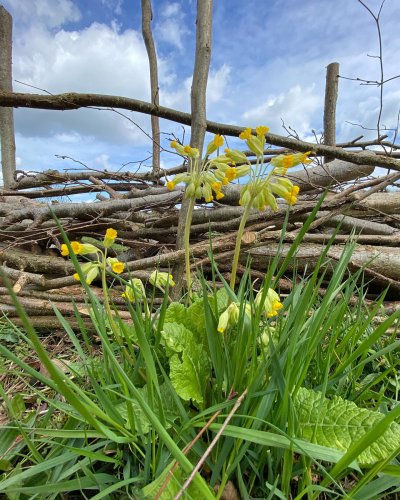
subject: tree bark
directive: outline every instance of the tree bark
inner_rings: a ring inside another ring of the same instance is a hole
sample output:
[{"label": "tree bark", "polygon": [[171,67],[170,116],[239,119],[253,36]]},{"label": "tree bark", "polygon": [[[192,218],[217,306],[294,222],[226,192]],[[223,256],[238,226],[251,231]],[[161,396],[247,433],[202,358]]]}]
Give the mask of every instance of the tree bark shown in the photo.
[{"label": "tree bark", "polygon": [[[201,158],[203,147],[205,134],[207,129],[206,110],[206,92],[211,54],[212,34],[212,12],[213,0],[197,0],[196,41],[195,61],[191,91],[191,146],[199,149]],[[184,198],[182,204],[179,218],[176,245],[176,250],[181,250],[184,246],[184,237],[186,218],[189,204],[189,200]],[[184,266],[182,262],[178,262],[174,268],[174,274],[176,286],[173,292],[174,297],[178,297],[181,293],[183,282]]]},{"label": "tree bark", "polygon": [[[40,109],[63,110],[71,110],[89,106],[123,109],[154,115],[182,124],[191,125],[192,118],[190,113],[185,113],[161,106],[156,106],[146,102],[119,96],[92,94],[83,94],[71,93],[55,95],[28,94],[5,92],[0,92],[0,107],[30,107]],[[379,155],[372,151],[353,152],[337,147],[308,142],[274,134],[268,133],[266,137],[267,142],[272,145],[285,147],[293,151],[298,151],[302,152],[313,151],[316,155],[332,157],[360,165],[372,165],[400,171],[400,161],[391,157]],[[244,127],[220,123],[206,120],[207,132],[219,133],[228,136],[236,137],[243,131]]]},{"label": "tree bark", "polygon": [[[324,116],[324,145],[335,146],[336,144],[336,106],[338,94],[338,86],[339,64],[340,63],[334,62],[327,66],[325,95]],[[324,162],[327,163],[331,162],[333,158],[326,155]]]},{"label": "tree bark", "polygon": [[[5,188],[9,188],[13,183],[16,169],[15,148],[14,123],[13,112],[12,107],[2,107],[0,110],[0,125],[1,149],[3,184]],[[3,6],[0,6],[0,91],[12,92],[12,17]]]},{"label": "tree bark", "polygon": [[[150,73],[151,101],[152,105],[159,107],[159,94],[158,73],[157,56],[151,28],[152,12],[151,0],[142,0],[142,33],[148,56]],[[151,119],[153,146],[153,162],[152,171],[153,175],[158,175],[160,171],[160,132],[159,119],[156,115],[152,115]]]}]

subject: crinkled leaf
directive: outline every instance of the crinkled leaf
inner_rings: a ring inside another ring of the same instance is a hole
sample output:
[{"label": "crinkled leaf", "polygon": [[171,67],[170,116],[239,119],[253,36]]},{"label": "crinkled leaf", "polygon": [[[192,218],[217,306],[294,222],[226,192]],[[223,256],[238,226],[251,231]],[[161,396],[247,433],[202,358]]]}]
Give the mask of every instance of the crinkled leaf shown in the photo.
[{"label": "crinkled leaf", "polygon": [[172,302],[167,308],[165,316],[164,323],[177,323],[185,325],[186,323],[186,308],[183,304],[176,302]]},{"label": "crinkled leaf", "polygon": [[203,403],[203,391],[210,373],[210,367],[207,353],[203,344],[198,342],[197,337],[192,331],[177,323],[169,323],[164,325],[163,336],[165,342],[167,355],[170,356],[170,376],[171,382],[177,393],[185,401],[191,400],[199,404]]},{"label": "crinkled leaf", "polygon": [[[346,451],[367,432],[371,430],[384,417],[381,413],[358,407],[355,403],[336,396],[331,399],[325,398],[321,393],[302,388],[298,392],[294,402],[298,417],[302,437],[318,444],[341,450]],[[358,456],[358,462],[362,465],[371,465],[386,458],[396,450],[400,450],[400,425],[393,422],[384,434],[377,439]]]},{"label": "crinkled leaf", "polygon": [[205,318],[204,303],[202,298],[198,299],[200,300],[195,301],[192,305],[187,308],[187,313],[186,326],[191,330],[201,337],[202,340],[204,340],[205,334]]}]

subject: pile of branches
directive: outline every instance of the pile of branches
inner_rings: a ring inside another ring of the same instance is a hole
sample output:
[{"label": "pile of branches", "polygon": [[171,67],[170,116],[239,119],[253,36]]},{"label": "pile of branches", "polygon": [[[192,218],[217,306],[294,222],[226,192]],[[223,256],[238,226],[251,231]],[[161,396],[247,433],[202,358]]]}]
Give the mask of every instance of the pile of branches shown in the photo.
[{"label": "pile of branches", "polygon": [[[74,269],[70,259],[60,256],[61,237],[58,222],[62,225],[70,240],[88,241],[92,238],[101,241],[107,228],[118,230],[118,243],[122,245],[117,257],[126,263],[124,278],[140,277],[145,280],[155,268],[166,270],[183,260],[183,250],[175,250],[180,205],[184,191],[178,187],[172,192],[165,187],[165,180],[186,168],[182,165],[156,175],[151,173],[121,173],[84,170],[68,172],[51,171],[25,174],[20,172],[11,190],[0,190],[0,263],[2,274],[0,281],[0,311],[18,324],[18,316],[5,285],[5,279],[9,280],[35,326],[52,328],[57,325],[52,303],[74,324],[74,303],[83,316],[88,315],[82,288],[73,278]],[[327,242],[334,238],[326,257],[336,262],[350,236],[357,241],[351,263],[352,271],[365,267],[365,274],[372,284],[371,295],[379,293],[387,287],[394,296],[400,291],[400,220],[399,216],[400,192],[393,187],[400,178],[400,172],[375,168],[374,161],[363,164],[336,159],[324,164],[318,164],[290,173],[291,180],[301,188],[298,203],[290,208],[283,246],[279,250],[282,260],[320,198],[324,196],[320,209],[306,234],[288,270],[311,271]],[[225,197],[212,205],[199,200],[194,213],[191,235],[192,266],[194,272],[200,268],[207,273],[210,269],[209,255],[210,245],[220,270],[228,280],[237,232],[243,210],[238,203],[241,185],[230,185],[225,192]],[[249,255],[254,278],[262,278],[270,260],[276,255],[288,206],[282,200],[277,211],[253,212],[249,218],[242,244],[242,259],[239,274],[244,271]],[[129,315],[117,284],[111,290],[111,295],[122,315]],[[73,195],[92,195],[93,202],[72,202]],[[395,159],[367,153],[375,157],[377,165],[387,160],[397,163]],[[290,289],[292,284],[289,278],[282,278],[281,289]],[[266,150],[266,159],[288,149]],[[102,301],[101,288],[94,283],[93,289]],[[343,147],[365,146],[354,141]],[[394,301],[387,308],[398,306]]]}]

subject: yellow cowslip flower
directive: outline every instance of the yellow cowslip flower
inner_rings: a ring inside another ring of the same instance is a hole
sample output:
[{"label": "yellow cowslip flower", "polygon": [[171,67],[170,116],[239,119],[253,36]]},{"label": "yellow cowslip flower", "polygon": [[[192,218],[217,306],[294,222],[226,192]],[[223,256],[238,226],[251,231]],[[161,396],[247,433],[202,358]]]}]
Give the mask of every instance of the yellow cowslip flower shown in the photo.
[{"label": "yellow cowslip flower", "polygon": [[[99,267],[98,263],[91,262],[87,262],[81,265],[82,274],[83,273],[85,275],[85,279],[86,283],[90,285],[94,279],[98,276]],[[78,273],[76,273],[72,276],[75,280],[80,281],[80,278]]]},{"label": "yellow cowslip flower", "polygon": [[80,254],[82,249],[82,244],[76,241],[71,241],[70,244],[72,249],[75,254]]},{"label": "yellow cowslip flower", "polygon": [[264,137],[269,131],[269,127],[265,126],[259,126],[255,128],[257,129],[256,130],[257,136],[262,137]]},{"label": "yellow cowslip flower", "polygon": [[228,325],[236,325],[239,319],[239,308],[236,302],[232,302],[223,312],[220,316],[219,319],[217,330],[220,333],[224,333]]},{"label": "yellow cowslip flower", "polygon": [[246,156],[242,151],[226,149],[225,152],[226,155],[232,162],[241,164],[246,163],[248,163],[248,160]]},{"label": "yellow cowslip flower", "polygon": [[193,148],[189,145],[185,145],[183,149],[185,155],[191,158],[194,158],[199,157],[200,154],[198,149],[197,148]]},{"label": "yellow cowslip flower", "polygon": [[291,205],[295,204],[297,200],[297,195],[301,189],[297,186],[294,186],[290,180],[284,177],[275,177],[273,183],[272,181],[269,185],[272,192],[284,199]]},{"label": "yellow cowslip flower", "polygon": [[[70,243],[73,253],[77,255],[84,255],[92,253],[96,253],[100,250],[95,246],[91,244],[83,244],[77,241],[72,241]],[[68,248],[66,244],[62,244],[61,247],[61,255],[64,256],[70,255],[69,254]]]},{"label": "yellow cowslip flower", "polygon": [[222,192],[218,192],[217,194],[216,192],[216,200],[219,200],[225,196]]},{"label": "yellow cowslip flower", "polygon": [[251,138],[252,134],[252,130],[251,128],[247,128],[239,134],[239,138],[243,140],[247,140]]},{"label": "yellow cowslip flower", "polygon": [[290,205],[294,205],[297,201],[297,196],[300,190],[299,186],[294,185],[287,198],[285,198],[288,202]]},{"label": "yellow cowslip flower", "polygon": [[103,244],[105,248],[109,248],[114,244],[115,240],[117,237],[117,232],[116,230],[112,228],[108,228],[105,235],[103,242]]},{"label": "yellow cowslip flower", "polygon": [[171,191],[174,190],[175,186],[175,182],[173,181],[168,181],[166,184],[167,189]]},{"label": "yellow cowslip flower", "polygon": [[62,244],[61,247],[61,255],[64,256],[68,256],[69,254],[69,252],[68,248],[66,244]]},{"label": "yellow cowslip flower", "polygon": [[304,153],[299,153],[299,162],[307,164],[312,163],[312,160],[307,157],[313,152],[311,151],[309,151]]},{"label": "yellow cowslip flower", "polygon": [[284,169],[287,169],[294,166],[295,162],[295,158],[294,155],[286,155],[282,160],[281,164]]},{"label": "yellow cowslip flower", "polygon": [[145,289],[142,281],[138,278],[132,278],[128,283],[125,288],[125,292],[121,294],[122,297],[132,302],[143,300],[145,297]]},{"label": "yellow cowslip flower", "polygon": [[258,293],[255,299],[255,303],[257,307],[262,306],[264,314],[269,318],[273,317],[277,315],[279,310],[283,308],[282,304],[279,296],[273,289],[269,288],[262,304],[261,303],[264,294],[262,288]]},{"label": "yellow cowslip flower", "polygon": [[117,274],[121,274],[124,270],[125,266],[126,265],[122,262],[117,261],[117,262],[112,263],[111,268],[113,272]]},{"label": "yellow cowslip flower", "polygon": [[229,183],[237,177],[237,169],[234,167],[228,167],[225,173],[225,176],[228,181]]},{"label": "yellow cowslip flower", "polygon": [[184,147],[175,140],[173,140],[172,142],[171,140],[170,146],[178,152],[179,154],[185,156]]},{"label": "yellow cowslip flower", "polygon": [[222,187],[222,183],[220,182],[214,181],[211,185],[212,190],[216,193],[219,193],[221,191]]},{"label": "yellow cowslip flower", "polygon": [[152,285],[157,287],[161,289],[163,291],[167,284],[168,283],[170,287],[176,286],[175,285],[172,275],[166,272],[160,272],[156,270],[150,275],[149,280]]},{"label": "yellow cowslip flower", "polygon": [[211,154],[224,144],[224,140],[222,136],[220,134],[216,134],[211,142],[208,144],[206,152],[206,156],[208,156]]}]

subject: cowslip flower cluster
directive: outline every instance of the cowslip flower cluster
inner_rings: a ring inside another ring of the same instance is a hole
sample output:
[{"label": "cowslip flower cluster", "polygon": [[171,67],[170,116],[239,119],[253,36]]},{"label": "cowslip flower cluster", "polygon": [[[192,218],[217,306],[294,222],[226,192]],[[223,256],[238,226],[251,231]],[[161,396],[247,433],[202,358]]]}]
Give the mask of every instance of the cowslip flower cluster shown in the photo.
[{"label": "cowslip flower cluster", "polygon": [[[132,278],[134,279],[129,280],[126,286],[124,291],[121,296],[126,299],[133,303],[137,301],[142,301],[146,296],[145,292],[145,288],[143,283],[141,279],[137,278]],[[165,272],[161,272],[156,270],[151,274],[149,278],[149,282],[154,286],[158,288],[164,293],[167,285],[171,287],[175,286],[172,275]]]},{"label": "cowslip flower cluster", "polygon": [[[82,243],[75,241],[70,242],[70,244],[72,251],[75,255],[83,255],[96,254],[97,260],[92,261],[81,264],[81,270],[85,278],[86,284],[91,284],[98,276],[100,271],[104,266],[116,274],[120,274],[124,271],[125,265],[116,258],[110,257],[106,257],[106,252],[114,243],[117,236],[117,230],[110,228],[107,230],[102,243],[103,248],[105,248],[105,253],[94,244]],[[61,256],[69,256],[70,254],[67,244],[61,244]],[[73,276],[75,280],[80,281],[80,277],[78,273],[74,273]]]},{"label": "cowslip flower cluster", "polygon": [[229,154],[219,155],[211,159],[208,157],[224,144],[224,140],[221,135],[217,134],[210,142],[207,147],[205,159],[202,159],[199,150],[188,145],[184,146],[175,141],[171,141],[171,147],[175,149],[180,155],[184,156],[188,159],[189,165],[188,172],[178,174],[166,184],[169,190],[173,190],[177,184],[182,183],[186,184],[185,197],[192,199],[203,199],[208,203],[214,199],[219,200],[225,196],[221,189],[234,179],[247,175],[250,170],[250,165],[243,165],[235,166],[238,161],[242,162],[247,159],[244,154],[239,152],[236,155],[228,150]]},{"label": "cowslip flower cluster", "polygon": [[268,133],[268,127],[264,126],[260,126],[256,128],[256,135],[253,134],[251,128],[245,129],[238,137],[245,141],[249,149],[255,154],[257,159],[255,168],[250,171],[250,179],[246,186],[242,189],[239,202],[242,206],[250,206],[260,211],[264,210],[268,207],[275,211],[279,208],[274,195],[285,199],[290,205],[294,205],[297,201],[297,196],[300,190],[298,186],[294,185],[289,179],[285,177],[288,169],[302,163],[309,163],[312,161],[307,157],[311,152],[286,155],[280,155],[272,159],[270,163],[273,168],[267,172],[270,165],[264,165],[264,150],[266,142],[265,134]]},{"label": "cowslip flower cluster", "polygon": [[[279,295],[273,289],[269,288],[263,301],[264,292],[261,289],[257,294],[254,302],[257,307],[261,307],[263,315],[268,318],[275,317],[278,313],[279,310],[283,308],[283,304],[281,303]],[[222,313],[219,318],[217,329],[218,333],[224,333],[228,327],[236,325],[239,320],[239,306],[236,302],[232,302]],[[248,318],[252,318],[252,311],[250,303],[246,302],[244,306],[244,313]]]}]

